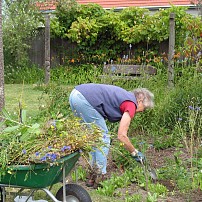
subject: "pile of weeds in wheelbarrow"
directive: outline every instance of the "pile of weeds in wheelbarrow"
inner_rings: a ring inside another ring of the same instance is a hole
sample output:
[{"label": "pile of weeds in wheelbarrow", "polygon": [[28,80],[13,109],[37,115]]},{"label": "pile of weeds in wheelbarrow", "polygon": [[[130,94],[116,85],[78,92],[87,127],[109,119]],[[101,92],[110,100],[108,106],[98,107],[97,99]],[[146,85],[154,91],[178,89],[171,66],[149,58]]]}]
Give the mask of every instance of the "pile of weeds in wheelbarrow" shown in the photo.
[{"label": "pile of weeds in wheelbarrow", "polygon": [[87,124],[83,123],[77,118],[73,117],[63,118],[56,120],[49,120],[48,122],[40,124],[36,123],[28,125],[22,121],[20,122],[13,120],[7,112],[3,110],[1,129],[4,124],[4,129],[2,129],[0,137],[0,177],[6,173],[8,166],[15,165],[25,165],[43,163],[47,163],[52,164],[58,161],[57,159],[79,150],[85,154],[92,150],[92,147],[96,145],[96,147],[101,146],[101,141],[102,135],[99,129],[92,124]]}]

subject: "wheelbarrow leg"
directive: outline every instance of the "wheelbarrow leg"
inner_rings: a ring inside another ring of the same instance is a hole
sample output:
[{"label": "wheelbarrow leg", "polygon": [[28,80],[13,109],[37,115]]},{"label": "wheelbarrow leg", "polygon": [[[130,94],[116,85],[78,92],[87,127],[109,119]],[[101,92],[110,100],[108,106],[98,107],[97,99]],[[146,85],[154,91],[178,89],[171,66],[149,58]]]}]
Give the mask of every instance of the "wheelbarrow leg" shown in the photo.
[{"label": "wheelbarrow leg", "polygon": [[65,164],[63,167],[63,202],[66,202],[66,187],[65,184],[66,186],[66,181],[65,168]]},{"label": "wheelbarrow leg", "polygon": [[48,189],[44,188],[42,190],[55,202],[62,202],[56,199],[56,198]]},{"label": "wheelbarrow leg", "polygon": [[28,196],[25,202],[29,202],[28,201],[31,197],[32,195],[33,197],[34,192],[38,190],[33,189],[32,191],[31,189],[31,192]]},{"label": "wheelbarrow leg", "polygon": [[6,191],[4,186],[1,186],[2,196],[2,202],[6,202]]},{"label": "wheelbarrow leg", "polygon": [[[62,169],[63,175],[63,202],[67,202],[66,199],[66,176],[65,171],[65,167],[64,165]],[[51,193],[51,191],[45,188],[41,189],[55,202],[62,202],[58,200],[57,200],[55,196]]]}]

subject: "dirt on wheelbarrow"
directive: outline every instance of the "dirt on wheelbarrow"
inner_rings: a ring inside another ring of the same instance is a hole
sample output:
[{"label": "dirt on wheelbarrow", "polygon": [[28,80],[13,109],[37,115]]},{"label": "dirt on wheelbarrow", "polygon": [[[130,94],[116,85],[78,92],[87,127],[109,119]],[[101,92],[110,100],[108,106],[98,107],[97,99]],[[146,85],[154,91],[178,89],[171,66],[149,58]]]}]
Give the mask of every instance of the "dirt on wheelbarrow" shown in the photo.
[{"label": "dirt on wheelbarrow", "polygon": [[[177,189],[177,185],[171,180],[167,179],[163,180],[158,179],[155,183],[159,183],[163,185],[167,188],[168,192],[167,196],[158,199],[158,202],[202,202],[202,192],[200,189],[192,191],[186,192],[181,192]],[[148,150],[146,154],[151,166],[152,167],[156,169],[166,165],[167,158],[168,159],[173,159],[174,157],[174,153],[178,151],[174,148],[169,148],[162,150],[158,151],[153,148],[152,148]],[[136,193],[140,195],[141,195],[144,200],[141,202],[145,202],[148,195],[148,192],[143,188],[139,187],[136,183],[132,183],[131,185],[124,188],[120,188],[116,190],[119,192],[119,196],[116,200],[125,202],[125,194],[129,195],[133,195]],[[107,171],[108,169],[107,178],[110,178],[111,173],[118,173],[123,174],[124,170],[122,170],[118,169],[109,155],[108,164]],[[180,159],[182,160],[186,160],[190,158],[190,157],[184,148],[180,151]],[[87,187],[83,181],[79,181],[78,183],[82,186],[88,191],[92,191],[92,188]],[[85,165],[85,161],[81,159],[77,162],[85,168],[88,165]],[[103,199],[102,202],[106,202]],[[97,201],[92,201],[95,202]]]}]

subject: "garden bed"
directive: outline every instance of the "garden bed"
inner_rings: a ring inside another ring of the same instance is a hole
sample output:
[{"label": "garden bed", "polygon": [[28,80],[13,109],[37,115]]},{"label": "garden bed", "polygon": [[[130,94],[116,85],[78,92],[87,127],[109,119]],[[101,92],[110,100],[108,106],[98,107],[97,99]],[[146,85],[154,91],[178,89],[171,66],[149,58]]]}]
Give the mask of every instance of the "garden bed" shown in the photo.
[{"label": "garden bed", "polygon": [[[159,183],[163,185],[168,189],[168,193],[167,196],[161,197],[158,198],[158,202],[183,202],[187,201],[194,202],[198,202],[202,201],[202,191],[199,189],[191,191],[183,192],[178,189],[176,184],[171,180],[173,179],[160,179],[155,182],[155,183]],[[153,148],[149,149],[146,154],[148,159],[151,163],[151,166],[157,169],[167,166],[167,160],[172,158],[173,160],[174,156],[173,154],[177,151],[179,151],[175,148],[169,148],[161,150],[156,150]],[[140,201],[142,202],[146,201],[147,195],[148,197],[148,191],[144,189],[146,188],[141,188],[137,183],[133,183],[128,186],[123,188],[118,188],[115,193],[115,195],[112,200],[113,201],[116,197],[118,202],[121,201],[125,202],[126,195],[135,195],[133,194],[141,195],[144,201]],[[117,168],[114,162],[111,157],[111,155],[109,155],[108,170],[107,176],[109,180],[112,173],[117,173],[117,175],[122,175],[124,172],[124,170]],[[191,157],[189,155],[185,149],[181,149],[181,153],[180,158],[183,160],[187,160]],[[77,182],[90,192],[94,190],[93,189],[86,186],[84,181],[80,180]],[[83,166],[81,167],[85,167],[85,161],[81,158],[78,163],[78,164]],[[93,199],[97,202],[105,202],[105,200],[100,199],[103,197]],[[108,200],[106,200],[106,202],[108,202]]]}]

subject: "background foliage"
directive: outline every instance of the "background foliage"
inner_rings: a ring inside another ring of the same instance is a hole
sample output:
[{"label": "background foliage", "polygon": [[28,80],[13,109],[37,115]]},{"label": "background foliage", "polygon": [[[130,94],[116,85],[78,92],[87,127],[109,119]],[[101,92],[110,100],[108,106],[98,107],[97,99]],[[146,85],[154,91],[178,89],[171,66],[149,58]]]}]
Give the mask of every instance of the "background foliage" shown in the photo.
[{"label": "background foliage", "polygon": [[[183,46],[185,48],[188,39],[196,39],[199,37],[202,30],[202,24],[199,17],[198,18],[186,13],[187,7],[179,7],[173,6],[167,9],[162,9],[151,15],[150,10],[136,7],[130,7],[117,12],[113,10],[105,10],[97,4],[77,5],[76,2],[71,6],[60,3],[56,11],[56,17],[52,21],[52,36],[65,38],[77,44],[78,52],[77,59],[82,60],[84,56],[87,57],[92,56],[92,62],[98,61],[103,62],[112,58],[116,60],[126,54],[128,54],[129,44],[132,44],[132,47],[136,47],[133,59],[134,59],[141,55],[143,51],[147,50],[154,51],[155,56],[158,51],[158,43],[168,40],[169,34],[169,21],[170,13],[175,13],[176,29],[176,46],[175,50],[177,54]],[[67,17],[74,11],[74,18]],[[181,51],[182,56],[187,56]],[[197,49],[196,45],[192,50]],[[187,51],[186,54],[193,54]]]},{"label": "background foliage", "polygon": [[[168,42],[169,32],[169,17],[171,12],[175,12],[176,30],[176,41],[175,54],[179,61],[197,54],[201,43],[200,35],[202,31],[202,24],[199,17],[195,17],[187,13],[187,8],[173,6],[167,9],[162,9],[152,14],[148,9],[133,7],[129,7],[118,12],[115,10],[106,10],[96,4],[91,4],[83,5],[77,4],[75,0],[65,1],[67,0],[59,0],[57,8],[51,19],[51,38],[53,41],[59,39],[70,42],[73,46],[73,51],[71,44],[70,49],[65,46],[58,44],[58,55],[64,55],[60,60],[65,64],[85,64],[87,60],[90,63],[102,64],[111,60],[118,63],[123,62],[133,64],[152,64],[154,60],[167,60],[167,49],[163,50],[159,49],[159,43]],[[35,5],[35,0],[12,1],[6,0],[4,5],[3,30],[4,34],[3,38],[4,42],[5,68],[19,67],[31,65],[29,63],[28,51],[30,48],[30,43],[44,24],[44,18]],[[123,60],[126,55],[127,61]],[[68,54],[74,52],[70,55]]]},{"label": "background foliage", "polygon": [[17,1],[5,0],[3,10],[4,10],[3,15],[3,33],[7,34],[3,34],[4,52],[5,63],[5,67],[11,67],[16,66],[20,67],[28,65],[29,63],[28,51],[30,47],[30,41],[37,33],[43,19],[41,14],[34,4],[35,0],[29,0]]}]

